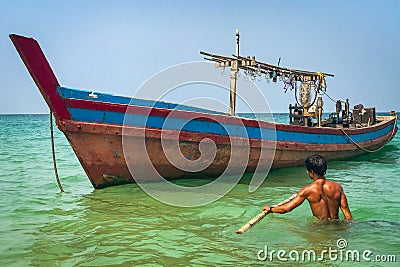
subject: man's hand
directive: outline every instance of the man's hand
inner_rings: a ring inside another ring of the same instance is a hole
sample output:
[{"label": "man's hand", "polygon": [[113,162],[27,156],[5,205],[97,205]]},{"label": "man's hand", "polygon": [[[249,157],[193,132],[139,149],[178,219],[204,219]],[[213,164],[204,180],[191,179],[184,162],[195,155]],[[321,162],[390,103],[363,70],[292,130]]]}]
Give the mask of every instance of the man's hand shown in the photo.
[{"label": "man's hand", "polygon": [[267,205],[261,210],[264,212],[270,212],[271,211],[271,207],[268,205]]}]

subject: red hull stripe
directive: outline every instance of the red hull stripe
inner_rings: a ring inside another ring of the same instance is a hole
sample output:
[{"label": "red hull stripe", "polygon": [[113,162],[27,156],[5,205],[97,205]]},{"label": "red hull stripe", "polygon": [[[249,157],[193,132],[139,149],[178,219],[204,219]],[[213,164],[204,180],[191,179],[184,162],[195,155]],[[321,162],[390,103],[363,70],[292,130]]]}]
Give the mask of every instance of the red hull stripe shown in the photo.
[{"label": "red hull stripe", "polygon": [[[231,144],[242,145],[253,147],[273,148],[276,146],[276,150],[295,151],[336,151],[340,152],[347,151],[354,151],[359,149],[355,144],[312,144],[292,142],[274,142],[257,139],[237,137],[232,137],[207,133],[197,133],[181,131],[155,129],[151,128],[142,128],[138,127],[113,125],[97,123],[91,123],[71,121],[66,121],[58,124],[62,131],[89,133],[94,133],[102,135],[114,135],[123,136],[121,135],[140,138],[150,138],[161,139],[159,138],[175,139],[179,138],[180,141],[195,142],[199,142],[207,137],[212,140],[218,145],[227,145]],[[367,148],[384,144],[390,138],[396,134],[398,128],[396,128],[393,134],[389,132],[385,135],[374,139],[358,143],[362,147]]]}]

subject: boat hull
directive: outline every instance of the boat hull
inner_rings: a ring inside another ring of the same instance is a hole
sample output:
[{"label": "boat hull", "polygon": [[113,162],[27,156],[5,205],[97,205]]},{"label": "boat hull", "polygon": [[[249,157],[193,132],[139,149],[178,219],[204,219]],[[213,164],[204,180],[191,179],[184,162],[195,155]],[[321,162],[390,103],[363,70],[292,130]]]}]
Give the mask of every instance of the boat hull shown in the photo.
[{"label": "boat hull", "polygon": [[[135,173],[141,181],[153,182],[158,181],[156,177],[147,175],[152,171],[148,169],[141,154],[135,158],[135,153],[143,143],[145,137],[147,150],[152,165],[161,176],[169,180],[184,178],[199,178],[203,177],[211,178],[220,176],[226,170],[230,157],[230,144],[217,144],[217,155],[212,163],[205,169],[195,173],[183,171],[172,164],[162,152],[161,130],[149,129],[145,130],[132,128],[129,144],[131,154],[124,152],[123,131],[122,126],[70,121],[58,122],[59,127],[65,134],[93,186],[98,189],[110,186],[136,182],[127,164],[126,154],[130,157],[129,161],[135,163],[135,168],[142,171]],[[246,155],[245,151],[239,154],[236,162],[241,162],[247,166],[242,165],[235,169],[231,170],[231,174],[240,173],[253,173],[260,164],[259,160],[260,150],[264,149],[264,154],[273,156],[273,161],[271,169],[276,169],[290,167],[303,166],[306,158],[311,155],[317,153],[331,160],[347,159],[367,153],[352,143],[346,144],[333,144],[327,145],[291,142],[276,142],[276,148],[274,152],[272,147],[267,145],[263,147],[255,140],[249,140],[249,148],[245,146],[243,150],[250,149],[249,156],[241,159],[239,155]],[[387,116],[387,120],[379,128],[385,127],[389,129],[386,134],[375,139],[359,143],[365,150],[373,150],[381,147],[391,140],[398,129],[394,125],[394,120]],[[187,138],[179,139],[180,151],[185,155],[191,154],[193,159],[200,158],[199,142],[194,133],[189,133]],[[215,135],[206,135],[198,138],[209,138],[217,142]],[[267,169],[259,168],[259,172],[268,171],[269,165],[265,164]],[[266,162],[272,159],[267,157]],[[146,136],[140,136],[145,132]]]}]

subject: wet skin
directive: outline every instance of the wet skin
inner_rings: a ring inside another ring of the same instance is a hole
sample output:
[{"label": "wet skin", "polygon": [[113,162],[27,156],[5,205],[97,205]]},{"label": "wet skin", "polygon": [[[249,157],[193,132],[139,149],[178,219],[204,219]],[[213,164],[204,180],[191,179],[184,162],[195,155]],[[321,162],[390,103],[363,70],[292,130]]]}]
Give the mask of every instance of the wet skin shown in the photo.
[{"label": "wet skin", "polygon": [[346,196],[340,184],[332,181],[326,180],[324,176],[318,175],[312,171],[307,171],[308,175],[313,181],[312,183],[302,188],[294,199],[287,203],[281,206],[271,208],[268,205],[263,208],[264,213],[270,211],[274,213],[285,213],[291,211],[303,203],[307,199],[310,205],[313,215],[320,219],[339,219],[338,214],[339,208],[341,209],[346,220],[352,220],[352,216],[348,205]]}]

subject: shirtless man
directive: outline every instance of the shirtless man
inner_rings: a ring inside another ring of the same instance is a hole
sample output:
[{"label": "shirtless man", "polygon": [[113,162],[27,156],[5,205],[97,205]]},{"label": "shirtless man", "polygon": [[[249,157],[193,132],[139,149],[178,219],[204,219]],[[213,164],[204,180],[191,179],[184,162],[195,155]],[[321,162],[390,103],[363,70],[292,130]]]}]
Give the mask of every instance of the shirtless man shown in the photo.
[{"label": "shirtless man", "polygon": [[263,209],[264,212],[275,213],[285,213],[291,211],[303,203],[303,201],[307,199],[310,205],[313,215],[320,219],[339,219],[338,214],[339,207],[340,207],[346,220],[352,220],[352,216],[348,205],[346,196],[340,184],[326,180],[324,176],[327,169],[326,159],[319,155],[314,155],[307,158],[305,162],[306,169],[309,176],[313,181],[312,183],[302,188],[297,194],[297,196],[285,204],[278,206],[265,206]]}]

